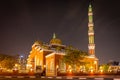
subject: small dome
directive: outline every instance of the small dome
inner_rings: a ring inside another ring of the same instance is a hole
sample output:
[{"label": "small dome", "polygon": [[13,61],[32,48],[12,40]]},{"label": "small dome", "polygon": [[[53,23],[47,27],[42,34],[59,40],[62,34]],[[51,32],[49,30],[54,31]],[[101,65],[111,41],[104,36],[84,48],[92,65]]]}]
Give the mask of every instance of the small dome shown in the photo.
[{"label": "small dome", "polygon": [[34,45],[42,45],[44,43],[41,41],[35,41]]},{"label": "small dome", "polygon": [[51,41],[50,39],[50,44],[62,44],[62,43],[60,39],[52,39]]},{"label": "small dome", "polygon": [[60,39],[56,38],[55,32],[53,35],[53,39],[50,40],[50,44],[57,44],[61,45],[62,43],[62,41]]}]

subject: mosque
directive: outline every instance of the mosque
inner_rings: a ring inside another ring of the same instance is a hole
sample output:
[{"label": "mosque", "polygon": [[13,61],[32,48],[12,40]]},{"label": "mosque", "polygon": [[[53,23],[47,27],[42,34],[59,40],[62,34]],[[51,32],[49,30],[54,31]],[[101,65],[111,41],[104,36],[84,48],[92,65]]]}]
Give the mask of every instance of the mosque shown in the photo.
[{"label": "mosque", "polygon": [[[49,43],[45,44],[41,41],[36,41],[32,46],[32,48],[29,55],[28,54],[27,65],[27,69],[31,69],[32,68],[36,73],[39,69],[40,67],[41,71],[42,72],[44,71],[46,76],[57,76],[57,72],[59,67],[59,72],[64,73],[66,73],[68,70],[69,65],[68,67],[62,60],[62,58],[65,54],[65,51],[66,45],[63,45],[61,40],[57,38],[55,34],[53,34],[53,38],[51,39]],[[94,31],[93,16],[92,7],[93,6],[89,5],[88,12],[88,42],[89,40],[88,49],[88,55],[84,60],[85,62],[89,62],[89,64],[87,65],[90,71],[97,71],[98,69],[98,59],[95,55],[95,50],[94,35]]]}]

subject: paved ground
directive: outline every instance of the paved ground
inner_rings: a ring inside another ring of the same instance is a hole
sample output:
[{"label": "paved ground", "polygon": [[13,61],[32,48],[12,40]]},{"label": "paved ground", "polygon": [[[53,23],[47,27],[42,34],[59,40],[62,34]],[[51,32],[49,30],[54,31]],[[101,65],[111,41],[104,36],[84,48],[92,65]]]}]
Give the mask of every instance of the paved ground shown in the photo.
[{"label": "paved ground", "polygon": [[0,80],[120,80],[120,75],[116,76],[76,76],[72,77],[68,76],[61,77],[63,76],[52,77],[48,77],[40,76],[42,77],[30,76],[0,76]]}]

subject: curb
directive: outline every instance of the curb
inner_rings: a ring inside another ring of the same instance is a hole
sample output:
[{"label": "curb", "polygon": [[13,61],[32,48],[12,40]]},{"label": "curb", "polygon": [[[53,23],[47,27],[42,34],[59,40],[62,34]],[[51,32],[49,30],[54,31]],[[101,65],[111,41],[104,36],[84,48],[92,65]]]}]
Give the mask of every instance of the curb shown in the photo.
[{"label": "curb", "polygon": [[64,77],[58,76],[54,77],[48,76],[50,77],[43,76],[39,77],[35,76],[0,76],[0,78],[40,78],[53,79],[66,79],[73,80],[71,79],[84,80],[90,79],[95,80],[104,80],[108,79],[108,78],[111,80],[120,80],[120,78],[109,78],[110,77],[106,78],[98,77],[93,78],[85,77],[66,77],[68,76]]}]

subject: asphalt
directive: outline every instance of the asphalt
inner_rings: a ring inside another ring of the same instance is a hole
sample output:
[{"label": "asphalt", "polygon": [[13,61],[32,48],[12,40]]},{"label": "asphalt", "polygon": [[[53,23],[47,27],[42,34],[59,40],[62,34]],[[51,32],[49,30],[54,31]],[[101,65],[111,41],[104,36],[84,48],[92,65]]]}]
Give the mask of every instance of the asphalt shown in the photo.
[{"label": "asphalt", "polygon": [[0,80],[120,80],[120,75],[116,76],[63,76],[51,77],[49,76],[50,77],[40,76],[0,76]]}]

